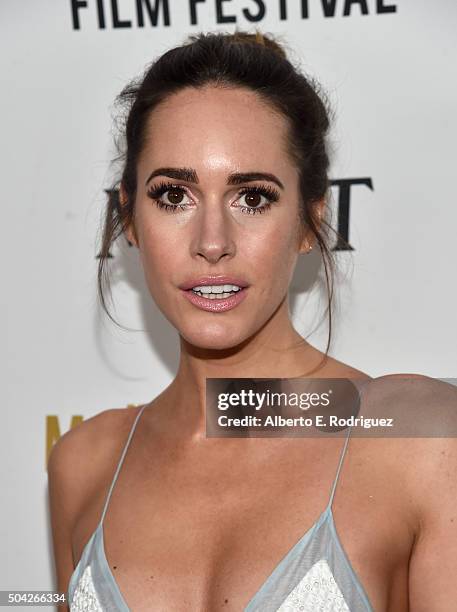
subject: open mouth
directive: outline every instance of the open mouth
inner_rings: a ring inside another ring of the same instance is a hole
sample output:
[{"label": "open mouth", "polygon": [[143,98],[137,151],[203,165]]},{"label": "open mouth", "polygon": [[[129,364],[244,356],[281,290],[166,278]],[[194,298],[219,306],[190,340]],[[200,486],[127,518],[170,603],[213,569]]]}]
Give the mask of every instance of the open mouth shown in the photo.
[{"label": "open mouth", "polygon": [[237,294],[244,289],[233,285],[223,285],[216,288],[212,287],[205,287],[195,288],[188,290],[196,295],[211,300],[218,300],[225,299],[232,296]]},{"label": "open mouth", "polygon": [[182,291],[187,299],[198,308],[211,312],[224,312],[236,307],[244,300],[247,294],[247,287],[243,287],[224,284],[225,285],[198,286]]}]

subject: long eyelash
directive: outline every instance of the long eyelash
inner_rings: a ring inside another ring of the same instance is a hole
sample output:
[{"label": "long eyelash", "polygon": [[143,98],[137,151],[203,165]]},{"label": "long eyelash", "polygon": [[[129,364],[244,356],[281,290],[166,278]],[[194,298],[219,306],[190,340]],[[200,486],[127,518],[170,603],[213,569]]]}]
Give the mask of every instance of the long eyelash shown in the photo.
[{"label": "long eyelash", "polygon": [[[240,190],[239,196],[256,193],[265,196],[269,201],[262,205],[256,208],[245,206],[240,206],[240,210],[245,214],[262,214],[267,210],[271,208],[272,204],[276,203],[279,199],[280,195],[278,191],[268,186],[261,187],[257,186],[250,186]],[[186,205],[179,204],[172,205],[162,202],[159,198],[170,189],[179,190],[186,194],[185,190],[182,186],[166,182],[162,182],[157,185],[150,188],[147,192],[147,196],[154,200],[159,208],[164,209],[170,212],[175,212],[179,210],[186,210]]]},{"label": "long eyelash", "polygon": [[154,200],[159,208],[164,209],[169,212],[175,212],[180,209],[185,210],[186,206],[178,204],[174,205],[168,204],[161,201],[160,198],[165,192],[171,189],[175,189],[180,190],[185,193],[185,189],[179,185],[174,184],[170,183],[162,182],[157,185],[150,188],[147,192],[147,196]]},{"label": "long eyelash", "polygon": [[240,195],[250,194],[257,193],[266,197],[270,201],[257,208],[248,207],[244,206],[240,207],[241,211],[247,214],[262,214],[266,211],[271,208],[272,204],[276,203],[279,199],[280,195],[277,190],[267,186],[267,187],[252,186],[243,189],[240,191]]}]

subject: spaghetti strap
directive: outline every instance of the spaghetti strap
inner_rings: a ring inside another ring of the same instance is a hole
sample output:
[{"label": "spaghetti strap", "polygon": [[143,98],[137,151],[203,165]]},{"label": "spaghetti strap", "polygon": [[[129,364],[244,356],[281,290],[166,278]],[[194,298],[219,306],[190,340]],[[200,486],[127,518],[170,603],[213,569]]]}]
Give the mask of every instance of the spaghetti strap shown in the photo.
[{"label": "spaghetti strap", "polygon": [[147,404],[144,404],[140,409],[134,420],[134,421],[125,444],[119,461],[106,498],[104,505],[103,510],[100,521],[100,525],[104,524],[103,523],[111,495],[116,481],[122,465],[127,451],[131,440],[133,436],[137,423]]},{"label": "spaghetti strap", "polygon": [[[349,426],[345,441],[343,447],[340,457],[337,469],[336,474],[332,487],[327,509],[331,509],[341,468],[346,453],[350,435],[351,434],[352,426]],[[359,401],[362,396],[362,392],[365,388],[373,379],[370,377],[362,382],[361,384],[355,384],[358,391],[359,397]]]},{"label": "spaghetti strap", "polygon": [[345,441],[343,447],[340,457],[336,473],[327,507],[327,509],[331,509],[336,488],[341,468],[346,452],[348,444],[352,426],[349,426]]}]

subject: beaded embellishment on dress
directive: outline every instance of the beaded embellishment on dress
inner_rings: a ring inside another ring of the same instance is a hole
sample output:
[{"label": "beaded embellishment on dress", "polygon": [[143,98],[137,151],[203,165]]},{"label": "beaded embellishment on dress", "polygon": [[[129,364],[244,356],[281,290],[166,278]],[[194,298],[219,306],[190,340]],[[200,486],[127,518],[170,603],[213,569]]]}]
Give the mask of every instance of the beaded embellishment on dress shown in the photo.
[{"label": "beaded embellishment on dress", "polygon": [[345,612],[350,612],[350,611],[326,561],[323,559],[315,563],[278,609],[277,612],[295,612],[299,611],[308,612]]},{"label": "beaded embellishment on dress", "polygon": [[103,610],[98,599],[93,582],[90,564],[85,569],[74,593],[73,599],[70,605],[70,612],[103,612]]}]

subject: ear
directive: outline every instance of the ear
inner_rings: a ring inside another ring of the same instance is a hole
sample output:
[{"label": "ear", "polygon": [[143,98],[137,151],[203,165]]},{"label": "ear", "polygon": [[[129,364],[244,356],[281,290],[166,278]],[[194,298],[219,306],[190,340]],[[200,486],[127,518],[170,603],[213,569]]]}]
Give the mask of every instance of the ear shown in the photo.
[{"label": "ear", "polygon": [[312,248],[312,241],[311,237],[312,233],[308,228],[301,227],[300,237],[299,250],[299,254],[306,254],[310,252]]},{"label": "ear", "polygon": [[[129,226],[124,228],[124,232],[126,237],[129,242],[134,245],[138,248],[138,240],[136,234],[135,228],[132,222]],[[127,193],[122,182],[121,181],[119,191],[119,203],[121,207],[126,205],[128,201]]]},{"label": "ear", "polygon": [[[307,254],[311,252],[316,241],[311,230],[308,228],[303,228],[302,232],[300,245],[299,252]],[[324,197],[323,199],[317,201],[312,205],[311,212],[313,216],[314,222],[317,227],[320,227],[324,214],[325,206],[326,202]]]}]

